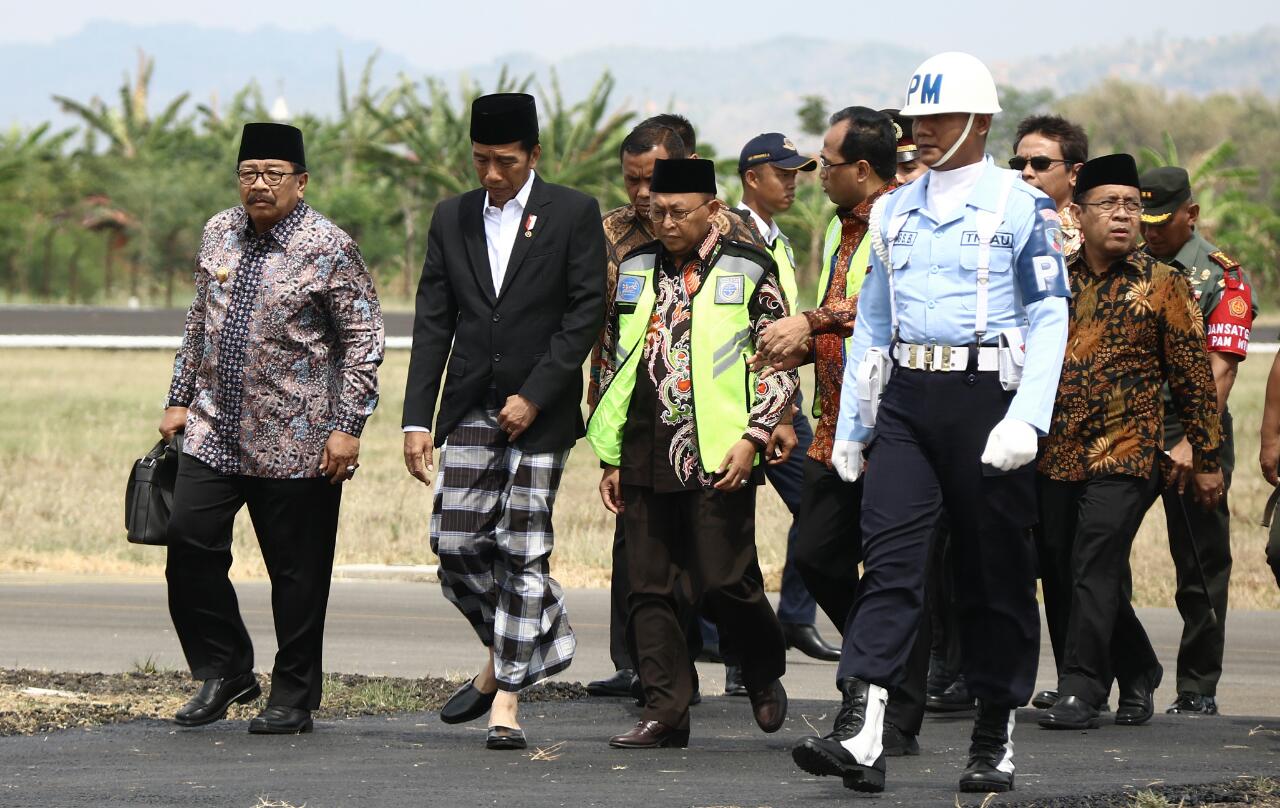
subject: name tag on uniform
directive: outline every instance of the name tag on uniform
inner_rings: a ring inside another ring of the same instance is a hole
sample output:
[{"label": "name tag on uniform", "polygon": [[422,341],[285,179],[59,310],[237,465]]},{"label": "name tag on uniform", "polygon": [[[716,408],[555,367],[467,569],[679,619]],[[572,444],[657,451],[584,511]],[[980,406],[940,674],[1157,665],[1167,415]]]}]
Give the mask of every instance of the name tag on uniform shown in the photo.
[{"label": "name tag on uniform", "polygon": [[[994,248],[1013,249],[1013,237],[1012,233],[1002,232],[997,232],[993,235],[991,246]],[[962,233],[961,246],[979,246],[979,240],[977,231],[965,231]]]},{"label": "name tag on uniform", "polygon": [[745,275],[725,275],[717,277],[716,282],[714,304],[742,304],[745,299]]},{"label": "name tag on uniform", "polygon": [[897,235],[893,243],[896,246],[911,246],[913,245],[917,235],[915,231],[900,231]]},{"label": "name tag on uniform", "polygon": [[620,303],[636,304],[639,300],[645,287],[645,276],[624,274],[619,277],[617,286],[615,300]]}]

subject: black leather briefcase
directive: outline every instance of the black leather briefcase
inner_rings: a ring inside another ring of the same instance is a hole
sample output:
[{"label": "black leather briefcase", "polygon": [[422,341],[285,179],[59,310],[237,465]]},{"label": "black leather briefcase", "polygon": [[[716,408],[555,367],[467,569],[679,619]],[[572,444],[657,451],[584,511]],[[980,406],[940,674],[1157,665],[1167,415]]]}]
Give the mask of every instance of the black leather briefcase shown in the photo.
[{"label": "black leather briefcase", "polygon": [[161,440],[143,457],[135,461],[127,484],[125,520],[128,542],[151,545],[165,545],[167,541],[167,528],[172,506],[179,454],[181,450],[182,433],[178,432],[169,442]]}]

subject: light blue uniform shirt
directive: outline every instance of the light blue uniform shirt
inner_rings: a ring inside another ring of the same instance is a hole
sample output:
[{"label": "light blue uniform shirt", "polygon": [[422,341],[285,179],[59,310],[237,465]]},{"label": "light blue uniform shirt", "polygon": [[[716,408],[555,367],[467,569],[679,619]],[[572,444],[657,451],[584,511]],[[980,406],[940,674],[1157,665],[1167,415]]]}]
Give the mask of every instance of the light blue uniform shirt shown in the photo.
[{"label": "light blue uniform shirt", "polygon": [[[1025,365],[1021,383],[1005,416],[1027,422],[1044,435],[1049,426],[1066,344],[1070,290],[1063,256],[1059,217],[1050,197],[1018,179],[1013,183],[1003,217],[991,244],[987,327],[983,344],[993,345],[1001,330],[1028,325]],[[975,212],[997,210],[1006,170],[997,168],[988,156],[985,169],[967,201],[940,221],[925,208],[931,171],[888,196],[880,223],[881,237],[886,237],[893,219],[908,214],[891,247],[900,342],[962,346],[975,343],[977,290],[978,234]],[[870,270],[860,293],[855,329],[847,358],[836,439],[868,443],[873,431],[860,422],[856,394],[856,371],[869,347],[890,345],[892,330],[887,270],[881,258],[873,249]]]}]

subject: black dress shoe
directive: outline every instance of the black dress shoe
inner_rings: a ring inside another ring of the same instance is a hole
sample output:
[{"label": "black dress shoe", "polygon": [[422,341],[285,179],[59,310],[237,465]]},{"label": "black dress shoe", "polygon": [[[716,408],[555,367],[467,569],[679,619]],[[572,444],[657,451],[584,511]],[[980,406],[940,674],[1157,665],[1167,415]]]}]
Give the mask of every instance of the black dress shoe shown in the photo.
[{"label": "black dress shoe", "polygon": [[979,702],[972,733],[968,765],[959,780],[959,791],[966,793],[1001,793],[1013,790],[1014,784],[1013,747],[1010,736],[1014,713],[1013,709]]},{"label": "black dress shoe", "polygon": [[1125,726],[1136,726],[1146,723],[1154,715],[1154,692],[1162,680],[1163,668],[1158,663],[1154,668],[1133,682],[1119,684],[1119,696],[1114,720],[1115,724]]},{"label": "black dress shoe", "polygon": [[589,682],[586,687],[588,695],[600,697],[626,697],[632,694],[632,686],[637,677],[634,671],[630,669],[620,669],[611,676],[604,679]]},{"label": "black dress shoe", "polygon": [[1166,714],[1185,715],[1196,715],[1213,716],[1220,715],[1215,696],[1206,696],[1196,693],[1184,691],[1179,693],[1174,703],[1166,710]]},{"label": "black dress shoe", "polygon": [[1102,724],[1097,708],[1077,696],[1062,696],[1045,714],[1038,722],[1042,728],[1051,729],[1081,730],[1097,728]]},{"label": "black dress shoe", "polygon": [[267,707],[249,722],[248,731],[253,734],[296,734],[312,732],[313,726],[310,710],[276,705]]},{"label": "black dress shoe", "polygon": [[1032,699],[1031,704],[1034,708],[1039,709],[1046,710],[1052,707],[1058,701],[1058,691],[1053,689],[1047,689],[1037,693]]},{"label": "black dress shoe", "polygon": [[628,732],[612,737],[609,742],[610,747],[622,749],[646,749],[672,747],[687,748],[690,733],[687,727],[683,729],[675,728],[654,720],[641,720]]},{"label": "black dress shoe", "polygon": [[191,727],[205,725],[224,718],[229,707],[234,703],[248,703],[258,698],[261,694],[261,688],[252,672],[246,672],[232,677],[209,679],[204,681],[199,691],[175,713],[174,722],[180,726]]},{"label": "black dress shoe", "polygon": [[968,711],[974,709],[975,702],[973,697],[968,690],[967,685],[963,676],[958,676],[954,682],[940,696],[927,696],[925,709],[929,712],[942,713],[952,713]]},{"label": "black dress shoe", "polygon": [[484,716],[488,713],[496,696],[496,692],[487,694],[480,692],[474,685],[474,680],[470,680],[456,691],[449,699],[440,711],[440,718],[444,723],[453,724],[468,722]]},{"label": "black dress shoe", "polygon": [[838,661],[840,657],[840,649],[829,644],[821,637],[813,624],[781,623],[787,648],[795,648],[809,657],[825,661]]},{"label": "black dress shoe", "polygon": [[486,739],[486,748],[490,750],[515,750],[527,748],[527,742],[523,730],[519,728],[513,728],[502,726],[493,726],[488,728]]},{"label": "black dress shoe", "polygon": [[729,696],[746,697],[748,692],[743,679],[741,667],[737,665],[725,665],[725,682],[724,695]]},{"label": "black dress shoe", "polygon": [[920,750],[917,735],[904,731],[892,723],[886,721],[883,727],[882,744],[885,757],[919,756]]}]

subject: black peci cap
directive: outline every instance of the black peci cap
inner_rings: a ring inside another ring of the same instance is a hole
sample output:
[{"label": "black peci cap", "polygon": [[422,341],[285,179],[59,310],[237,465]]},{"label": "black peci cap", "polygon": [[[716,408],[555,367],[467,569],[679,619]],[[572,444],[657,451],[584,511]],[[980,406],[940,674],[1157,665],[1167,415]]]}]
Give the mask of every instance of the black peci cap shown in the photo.
[{"label": "black peci cap", "polygon": [[539,132],[535,101],[531,95],[520,93],[499,93],[477,97],[472,105],[470,131],[471,140],[482,145],[499,145],[532,139],[536,140]]},{"label": "black peci cap", "polygon": [[288,161],[306,167],[303,135],[299,129],[291,125],[271,122],[251,122],[244,125],[237,160],[237,164],[246,160],[259,160],[272,159]]},{"label": "black peci cap", "polygon": [[714,196],[717,192],[715,173],[713,160],[691,158],[689,159],[659,159],[655,161],[651,182],[650,193],[706,193]]}]

